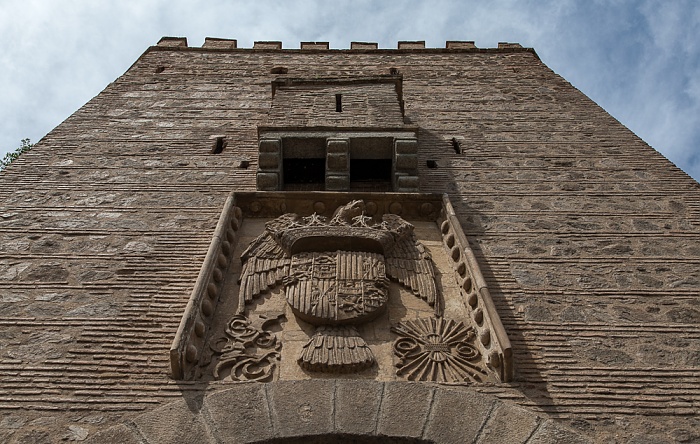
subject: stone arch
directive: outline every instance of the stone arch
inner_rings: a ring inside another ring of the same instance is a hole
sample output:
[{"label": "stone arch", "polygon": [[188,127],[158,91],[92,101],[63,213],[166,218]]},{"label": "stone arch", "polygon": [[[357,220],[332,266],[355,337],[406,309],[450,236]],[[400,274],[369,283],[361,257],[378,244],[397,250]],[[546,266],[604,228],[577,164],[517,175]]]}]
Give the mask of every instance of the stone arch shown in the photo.
[{"label": "stone arch", "polygon": [[530,410],[479,392],[469,387],[433,385],[422,383],[324,379],[320,380],[282,381],[271,383],[239,383],[208,393],[197,401],[184,398],[139,415],[124,423],[99,432],[91,437],[88,442],[159,443],[193,442],[206,443],[261,443],[284,444],[335,442],[346,443],[494,443],[498,442],[521,443],[578,443],[587,441],[576,433]]}]

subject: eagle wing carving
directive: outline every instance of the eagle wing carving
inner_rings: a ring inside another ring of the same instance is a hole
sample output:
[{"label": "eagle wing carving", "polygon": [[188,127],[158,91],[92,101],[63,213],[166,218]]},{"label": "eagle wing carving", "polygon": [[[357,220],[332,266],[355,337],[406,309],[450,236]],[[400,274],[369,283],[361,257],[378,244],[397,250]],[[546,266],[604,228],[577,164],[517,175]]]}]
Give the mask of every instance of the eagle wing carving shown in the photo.
[{"label": "eagle wing carving", "polygon": [[290,270],[290,259],[286,253],[275,240],[269,231],[265,231],[255,239],[241,255],[242,267],[240,278],[239,301],[239,310],[243,309],[244,304],[249,302],[259,295],[280,283],[284,277],[288,275]]},{"label": "eagle wing carving", "polygon": [[385,256],[387,274],[411,290],[414,295],[424,300],[435,309],[437,315],[442,315],[442,308],[435,280],[435,272],[430,254],[416,238],[414,234],[410,233],[398,240],[394,246]]}]

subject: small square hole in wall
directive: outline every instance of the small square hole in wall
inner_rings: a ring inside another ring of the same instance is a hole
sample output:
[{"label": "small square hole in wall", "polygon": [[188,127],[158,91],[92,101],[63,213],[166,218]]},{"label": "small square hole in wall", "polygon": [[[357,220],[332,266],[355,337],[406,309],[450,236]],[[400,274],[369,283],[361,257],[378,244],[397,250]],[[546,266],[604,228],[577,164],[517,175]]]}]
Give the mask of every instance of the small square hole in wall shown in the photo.
[{"label": "small square hole in wall", "polygon": [[214,154],[219,154],[223,152],[227,145],[226,137],[224,136],[212,136],[211,139],[213,140],[213,144],[211,149],[211,153]]}]

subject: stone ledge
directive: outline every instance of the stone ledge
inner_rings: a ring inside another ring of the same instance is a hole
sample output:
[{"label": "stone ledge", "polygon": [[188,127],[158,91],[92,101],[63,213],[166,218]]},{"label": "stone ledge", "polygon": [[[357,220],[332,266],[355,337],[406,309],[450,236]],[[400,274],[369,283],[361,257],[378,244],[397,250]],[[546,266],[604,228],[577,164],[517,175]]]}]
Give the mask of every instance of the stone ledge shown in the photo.
[{"label": "stone ledge", "polygon": [[321,380],[287,381],[266,384],[250,383],[233,384],[227,389],[202,393],[203,399],[199,402],[181,399],[137,416],[126,422],[101,431],[90,437],[86,442],[116,442],[157,444],[183,442],[181,438],[195,436],[199,442],[248,443],[291,440],[306,437],[329,439],[341,437],[355,439],[359,442],[401,441],[445,443],[466,442],[484,443],[503,442],[505,436],[509,442],[580,444],[590,442],[587,438],[533,411],[465,386],[445,386],[423,383],[325,379]]}]

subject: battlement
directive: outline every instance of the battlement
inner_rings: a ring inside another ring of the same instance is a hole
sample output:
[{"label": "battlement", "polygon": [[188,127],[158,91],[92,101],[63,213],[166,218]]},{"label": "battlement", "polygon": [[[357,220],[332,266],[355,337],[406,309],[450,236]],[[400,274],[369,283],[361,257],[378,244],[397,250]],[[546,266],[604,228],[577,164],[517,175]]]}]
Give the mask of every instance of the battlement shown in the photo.
[{"label": "battlement", "polygon": [[[221,50],[241,49],[256,50],[292,50],[315,51],[383,51],[389,50],[398,51],[461,50],[475,50],[526,51],[535,52],[530,48],[526,48],[518,43],[499,42],[497,48],[478,48],[473,41],[446,41],[445,46],[440,48],[426,47],[426,41],[398,41],[395,48],[380,48],[377,42],[350,42],[350,48],[331,48],[329,42],[300,42],[297,48],[283,47],[282,41],[255,41],[251,48],[242,48],[237,46],[237,40],[233,39],[206,37],[204,43],[201,48]],[[188,47],[187,37],[175,37],[163,36],[156,46],[170,48],[200,48],[198,47]]]}]

